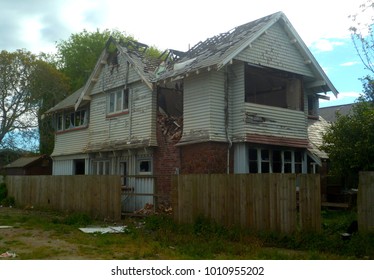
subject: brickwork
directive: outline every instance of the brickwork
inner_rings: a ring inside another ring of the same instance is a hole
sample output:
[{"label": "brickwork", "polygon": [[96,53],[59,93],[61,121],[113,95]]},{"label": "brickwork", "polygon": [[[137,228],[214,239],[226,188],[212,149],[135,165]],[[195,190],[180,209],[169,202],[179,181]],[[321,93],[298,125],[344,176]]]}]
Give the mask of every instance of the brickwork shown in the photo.
[{"label": "brickwork", "polygon": [[180,150],[176,145],[180,139],[181,135],[182,120],[178,118],[178,120],[159,114],[157,118],[157,140],[158,146],[155,150],[154,155],[154,173],[157,178],[156,180],[157,188],[157,193],[161,195],[158,199],[158,204],[163,203],[168,204],[170,200],[171,182],[171,176],[176,173],[177,168],[179,170],[181,165],[180,156]]},{"label": "brickwork", "polygon": [[[202,143],[194,144],[189,145],[181,146],[181,174],[203,174],[226,173],[227,171],[227,151],[228,145],[227,143],[211,142],[206,142]],[[232,161],[230,161],[230,168],[232,165]],[[230,154],[230,160],[232,157]]]}]

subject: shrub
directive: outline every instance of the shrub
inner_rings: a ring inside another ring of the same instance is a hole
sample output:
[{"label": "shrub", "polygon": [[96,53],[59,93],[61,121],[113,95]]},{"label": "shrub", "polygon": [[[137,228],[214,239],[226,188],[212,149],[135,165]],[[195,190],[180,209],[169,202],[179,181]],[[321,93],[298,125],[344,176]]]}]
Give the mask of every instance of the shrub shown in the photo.
[{"label": "shrub", "polygon": [[5,183],[0,183],[0,201],[1,201],[7,197],[8,193],[8,191]]}]

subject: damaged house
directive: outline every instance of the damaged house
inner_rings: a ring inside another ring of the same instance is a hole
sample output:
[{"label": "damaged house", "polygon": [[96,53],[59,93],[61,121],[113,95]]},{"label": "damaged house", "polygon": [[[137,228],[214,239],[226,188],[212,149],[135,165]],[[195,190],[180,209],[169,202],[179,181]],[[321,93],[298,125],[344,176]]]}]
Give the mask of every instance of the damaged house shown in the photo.
[{"label": "damaged house", "polygon": [[[168,202],[170,195],[170,179],[172,174],[207,173],[306,173],[315,170],[315,165],[322,164],[315,147],[311,147],[308,135],[308,119],[318,119],[318,101],[328,91],[338,93],[305,44],[282,12],[279,12],[231,29],[197,44],[186,52],[167,50],[159,60],[147,58],[144,54],[146,45],[134,42],[119,43],[110,38],[85,86],[52,108],[47,112],[54,115],[56,130],[55,148],[52,154],[54,175],[93,174],[118,174],[123,176],[123,211],[130,211],[141,208],[147,203],[154,203],[154,193],[159,200]],[[141,198],[128,193],[145,194]]]}]

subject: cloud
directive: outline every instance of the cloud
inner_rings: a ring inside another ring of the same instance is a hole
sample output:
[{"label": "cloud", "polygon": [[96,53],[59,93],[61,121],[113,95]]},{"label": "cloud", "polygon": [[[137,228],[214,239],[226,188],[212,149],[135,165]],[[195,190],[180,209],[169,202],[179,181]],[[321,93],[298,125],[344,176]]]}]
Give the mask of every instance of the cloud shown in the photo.
[{"label": "cloud", "polygon": [[311,47],[314,51],[319,52],[326,52],[333,51],[335,46],[340,46],[344,45],[344,42],[338,41],[333,41],[333,39],[329,39],[323,38],[312,43]]},{"label": "cloud", "polygon": [[359,64],[359,62],[357,61],[348,61],[350,62],[346,62],[339,65],[345,67],[353,66]]}]

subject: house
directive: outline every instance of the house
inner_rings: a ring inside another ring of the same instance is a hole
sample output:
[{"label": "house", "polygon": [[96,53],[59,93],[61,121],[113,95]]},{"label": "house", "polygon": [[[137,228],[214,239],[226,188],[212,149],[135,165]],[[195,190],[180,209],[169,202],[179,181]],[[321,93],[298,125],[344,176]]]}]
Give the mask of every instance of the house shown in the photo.
[{"label": "house", "polygon": [[45,155],[39,155],[37,156],[27,156],[21,157],[10,163],[4,166],[2,172],[5,175],[52,175],[52,160],[49,156]]},{"label": "house", "polygon": [[[54,115],[56,126],[56,139],[53,154],[53,174],[119,174],[123,176],[124,189],[138,193],[152,194],[157,193],[158,199],[167,201],[170,196],[170,175],[177,173],[255,173],[260,172],[307,173],[316,164],[321,164],[320,158],[311,145],[308,136],[308,120],[318,118],[318,100],[325,97],[326,92],[338,93],[305,44],[282,12],[278,12],[232,29],[197,44],[186,52],[167,50],[159,60],[148,58],[144,55],[147,45],[135,42],[119,43],[112,39],[109,40],[85,86],[46,112]],[[138,202],[131,201],[139,207],[152,201],[149,197]],[[129,202],[131,198],[123,198]]]},{"label": "house", "polygon": [[319,110],[320,114],[326,121],[330,123],[334,123],[336,120],[336,115],[337,113],[344,116],[349,115],[352,108],[355,103],[351,103],[349,104],[345,104],[332,106],[320,108]]}]

